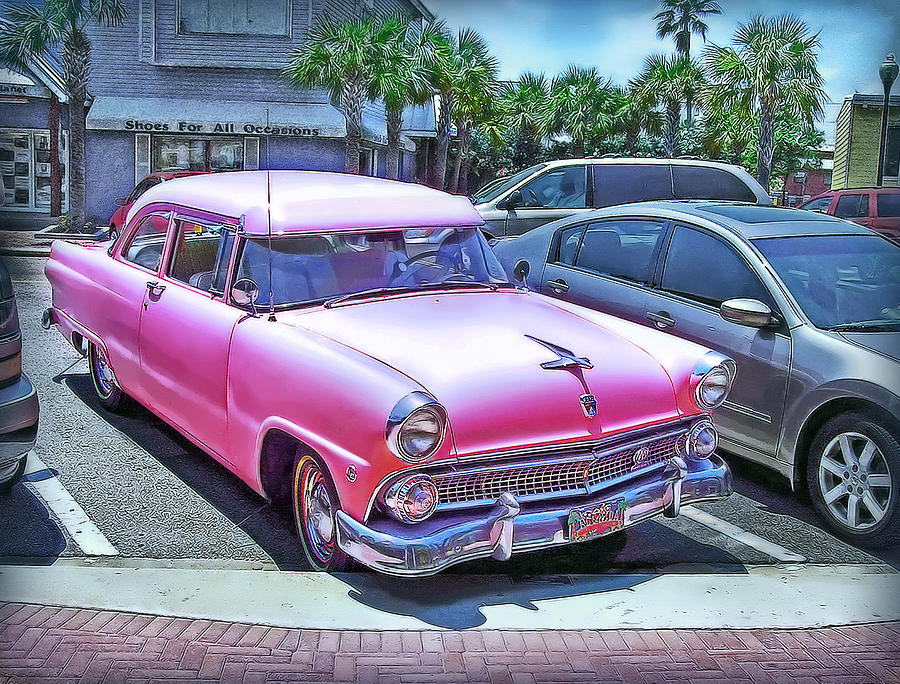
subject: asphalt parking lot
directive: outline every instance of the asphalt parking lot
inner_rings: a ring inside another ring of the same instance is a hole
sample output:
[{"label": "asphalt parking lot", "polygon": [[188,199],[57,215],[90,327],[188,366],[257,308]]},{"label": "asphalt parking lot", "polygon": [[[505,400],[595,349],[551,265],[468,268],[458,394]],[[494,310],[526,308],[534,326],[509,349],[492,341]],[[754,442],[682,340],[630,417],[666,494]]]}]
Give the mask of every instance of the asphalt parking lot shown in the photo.
[{"label": "asphalt parking lot", "polygon": [[[0,501],[0,556],[8,563],[47,564],[59,557],[92,555],[98,551],[126,559],[202,559],[208,561],[249,561],[284,569],[304,569],[290,514],[271,507],[213,461],[142,408],[124,417],[103,412],[95,397],[85,363],[57,332],[40,328],[40,312],[50,304],[50,288],[43,275],[44,258],[6,258],[14,281],[25,342],[24,367],[41,394],[41,423],[35,452],[37,471]],[[452,568],[451,574],[503,574],[515,577],[626,572],[740,572],[744,566],[786,563],[876,565],[889,572],[900,568],[900,549],[861,550],[840,541],[824,530],[811,508],[792,495],[788,483],[771,471],[732,458],[737,493],[724,502],[703,505],[675,520],[653,521],[601,541],[514,557],[510,562],[479,561]]]}]

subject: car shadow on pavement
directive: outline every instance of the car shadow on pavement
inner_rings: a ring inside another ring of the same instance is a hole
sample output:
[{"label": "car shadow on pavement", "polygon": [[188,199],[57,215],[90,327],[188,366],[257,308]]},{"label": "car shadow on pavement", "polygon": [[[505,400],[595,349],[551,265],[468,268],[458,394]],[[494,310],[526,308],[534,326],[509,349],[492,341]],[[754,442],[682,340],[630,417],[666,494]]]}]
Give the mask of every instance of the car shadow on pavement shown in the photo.
[{"label": "car shadow on pavement", "polygon": [[43,503],[25,484],[20,482],[12,487],[8,494],[0,496],[0,562],[4,563],[50,565],[66,550],[67,544],[65,536]]}]

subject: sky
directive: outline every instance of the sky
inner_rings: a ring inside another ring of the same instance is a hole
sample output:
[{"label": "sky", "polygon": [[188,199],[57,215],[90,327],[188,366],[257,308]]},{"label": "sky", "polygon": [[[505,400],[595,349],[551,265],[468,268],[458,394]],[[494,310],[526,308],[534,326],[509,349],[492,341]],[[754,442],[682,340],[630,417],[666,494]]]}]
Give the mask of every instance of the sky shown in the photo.
[{"label": "sky", "polygon": [[[453,27],[471,26],[483,35],[500,61],[500,78],[511,81],[527,70],[554,75],[571,63],[596,67],[615,83],[624,84],[640,70],[644,57],[654,52],[673,52],[673,41],[656,39],[654,15],[660,10],[656,0],[424,0],[427,7]],[[827,100],[823,120],[819,122],[828,143],[833,145],[835,118],[845,96],[854,92],[882,94],[882,88],[877,69],[889,51],[900,57],[900,0],[756,0],[718,0],[724,14],[707,18],[709,42],[727,46],[738,24],[747,21],[753,14],[776,15],[789,11],[799,16],[815,31],[820,31],[819,70],[825,80]],[[701,39],[696,35],[692,40],[692,55],[700,55]],[[892,92],[900,92],[900,81]]]}]

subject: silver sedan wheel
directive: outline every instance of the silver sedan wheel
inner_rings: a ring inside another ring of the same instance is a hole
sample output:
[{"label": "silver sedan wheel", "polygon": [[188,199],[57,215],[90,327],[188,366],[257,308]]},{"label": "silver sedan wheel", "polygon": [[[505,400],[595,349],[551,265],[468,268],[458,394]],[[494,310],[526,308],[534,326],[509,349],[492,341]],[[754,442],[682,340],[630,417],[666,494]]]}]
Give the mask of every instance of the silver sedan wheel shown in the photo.
[{"label": "silver sedan wheel", "polygon": [[841,524],[855,531],[864,531],[877,525],[886,517],[891,502],[893,485],[887,461],[876,443],[864,435],[852,432],[846,432],[838,435],[828,443],[821,457],[818,472],[819,486],[828,511]]}]

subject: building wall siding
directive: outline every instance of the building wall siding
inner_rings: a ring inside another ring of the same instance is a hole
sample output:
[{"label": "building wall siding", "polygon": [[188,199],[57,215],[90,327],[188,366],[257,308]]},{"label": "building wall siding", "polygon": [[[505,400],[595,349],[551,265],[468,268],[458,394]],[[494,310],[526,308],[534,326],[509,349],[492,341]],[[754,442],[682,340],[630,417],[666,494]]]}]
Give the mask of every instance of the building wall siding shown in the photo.
[{"label": "building wall siding", "polygon": [[[870,187],[876,185],[879,153],[881,142],[881,128],[882,106],[866,106],[854,105],[848,170],[845,188],[851,188]],[[889,122],[894,122],[900,120],[900,107],[891,106],[889,110]]]},{"label": "building wall siding", "polygon": [[114,198],[127,196],[134,186],[133,170],[134,166],[134,133],[125,132],[95,131],[87,130],[85,143],[88,153],[85,157],[86,171],[86,216],[97,221],[99,225],[105,225],[115,208]]},{"label": "building wall siding", "polygon": [[836,128],[834,158],[834,165],[831,188],[835,190],[844,188],[847,175],[847,164],[849,148],[852,106],[849,100],[845,100],[840,109],[836,122]]}]

